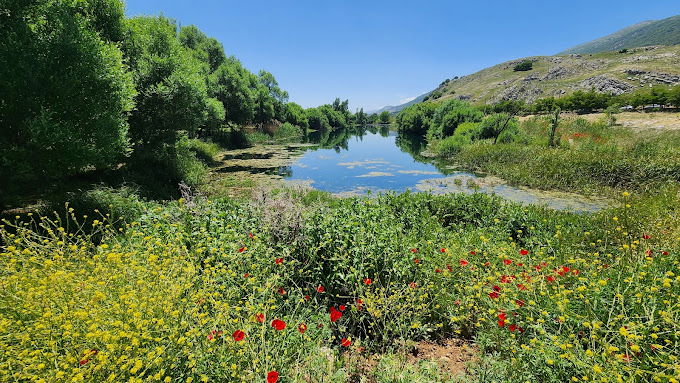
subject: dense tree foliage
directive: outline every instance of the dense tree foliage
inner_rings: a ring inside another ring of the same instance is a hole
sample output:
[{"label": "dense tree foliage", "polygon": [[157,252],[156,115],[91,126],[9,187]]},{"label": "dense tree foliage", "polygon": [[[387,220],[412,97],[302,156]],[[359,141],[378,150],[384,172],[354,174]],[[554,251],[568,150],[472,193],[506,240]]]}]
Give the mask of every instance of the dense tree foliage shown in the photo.
[{"label": "dense tree foliage", "polygon": [[130,74],[125,70],[122,53],[115,43],[121,40],[124,34],[123,7],[118,1],[90,0],[65,2],[64,1],[6,1],[1,12],[0,45],[0,148],[0,177],[6,182],[12,179],[36,178],[73,174],[87,167],[105,167],[114,163],[128,151],[128,130],[127,113],[133,105],[134,88]]}]

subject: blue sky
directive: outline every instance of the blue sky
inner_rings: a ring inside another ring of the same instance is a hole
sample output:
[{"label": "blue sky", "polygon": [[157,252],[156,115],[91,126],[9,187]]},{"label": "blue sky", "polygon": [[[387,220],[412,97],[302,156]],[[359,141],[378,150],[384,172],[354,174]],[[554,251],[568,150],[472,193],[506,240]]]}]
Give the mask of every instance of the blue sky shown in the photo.
[{"label": "blue sky", "polygon": [[433,89],[445,78],[464,75],[507,60],[525,56],[553,54],[577,44],[600,37],[637,22],[680,14],[680,2],[676,0],[631,1],[625,0],[610,1],[554,0],[530,1],[434,1],[276,0],[267,1],[195,0],[127,0],[127,14],[131,16],[145,14],[162,14],[176,19],[181,25],[195,24],[206,33],[222,42],[228,55],[235,55],[250,70],[266,69],[274,74],[281,86],[289,92],[291,100],[308,107],[331,102],[335,97],[348,98],[352,109],[362,107],[369,111],[387,105],[395,105]]}]

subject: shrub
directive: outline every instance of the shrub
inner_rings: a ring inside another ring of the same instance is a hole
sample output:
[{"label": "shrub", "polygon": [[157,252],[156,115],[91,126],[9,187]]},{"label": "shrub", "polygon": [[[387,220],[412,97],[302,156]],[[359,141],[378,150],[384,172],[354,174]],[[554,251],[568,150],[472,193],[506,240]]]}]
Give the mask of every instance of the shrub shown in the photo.
[{"label": "shrub", "polygon": [[533,62],[529,60],[525,60],[515,65],[513,69],[515,71],[528,71],[532,69],[533,67]]},{"label": "shrub", "polygon": [[432,143],[433,150],[438,156],[443,157],[449,157],[454,155],[461,151],[464,146],[469,145],[472,141],[471,137],[467,135],[455,134],[440,140],[437,140]]},{"label": "shrub", "polygon": [[281,125],[277,127],[274,133],[274,138],[278,140],[287,139],[293,139],[298,138],[304,135],[306,129],[294,125],[288,122],[286,122]]}]

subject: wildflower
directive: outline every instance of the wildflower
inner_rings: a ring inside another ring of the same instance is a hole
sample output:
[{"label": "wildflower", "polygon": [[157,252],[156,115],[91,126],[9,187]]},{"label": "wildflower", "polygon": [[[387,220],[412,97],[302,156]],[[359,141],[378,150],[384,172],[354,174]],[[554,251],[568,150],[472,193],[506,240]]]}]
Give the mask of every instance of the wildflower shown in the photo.
[{"label": "wildflower", "polygon": [[512,264],[513,261],[508,259],[504,259],[503,261],[504,265],[508,265]]},{"label": "wildflower", "polygon": [[341,343],[342,346],[345,347],[349,347],[351,345],[351,341],[347,338],[342,338]]},{"label": "wildflower", "polygon": [[416,288],[417,286],[418,285],[414,282],[410,282],[409,285],[410,288]]},{"label": "wildflower", "polygon": [[501,291],[501,288],[499,286],[495,285],[494,284],[493,289],[494,291],[499,292]]},{"label": "wildflower", "polygon": [[516,324],[512,324],[508,327],[509,331],[513,332],[517,330],[517,326]]},{"label": "wildflower", "polygon": [[519,254],[523,256],[528,255],[528,250],[524,249],[521,249],[519,252]]},{"label": "wildflower", "polygon": [[363,300],[358,298],[357,300],[356,298],[356,306],[358,311],[361,311],[362,309]]},{"label": "wildflower", "polygon": [[319,293],[324,293],[325,291],[325,290],[324,286],[320,285],[316,288],[316,291]]},{"label": "wildflower", "polygon": [[522,291],[527,290],[526,286],[522,284],[517,284],[517,288]]},{"label": "wildflower", "polygon": [[275,319],[271,322],[271,326],[277,330],[280,331],[286,328],[286,323],[283,321],[279,319]]},{"label": "wildflower", "polygon": [[244,339],[246,335],[242,330],[236,330],[232,335],[234,341],[240,341]]},{"label": "wildflower", "polygon": [[279,377],[279,373],[276,371],[272,371],[268,372],[266,380],[267,380],[267,383],[275,383],[278,381]]},{"label": "wildflower", "polygon": [[443,271],[439,268],[435,268],[435,272],[437,273],[441,273]]},{"label": "wildflower", "polygon": [[474,251],[470,251],[469,254],[472,255],[476,255],[476,252]]},{"label": "wildflower", "polygon": [[412,253],[417,253],[418,250],[414,248],[410,250]]},{"label": "wildflower", "polygon": [[468,261],[464,259],[460,259],[459,262],[460,266],[462,266],[463,267],[468,265],[469,263]]},{"label": "wildflower", "polygon": [[416,258],[413,259],[414,263],[419,264],[421,262],[420,259]]},{"label": "wildflower", "polygon": [[507,314],[502,312],[499,314],[498,315],[498,319],[503,321],[507,320]]},{"label": "wildflower", "polygon": [[260,323],[264,323],[265,318],[264,314],[260,313],[256,314],[256,320]]},{"label": "wildflower", "polygon": [[345,311],[346,307],[345,305],[340,305],[339,308],[340,311]]},{"label": "wildflower", "polygon": [[240,248],[239,248],[238,252],[241,253],[243,253],[246,249],[246,247],[242,247]]},{"label": "wildflower", "polygon": [[245,278],[247,278],[251,275],[249,273],[245,273],[243,276]]},{"label": "wildflower", "polygon": [[311,299],[312,298],[308,295],[305,295],[304,298],[305,301],[307,301]]},{"label": "wildflower", "polygon": [[275,264],[278,265],[282,264],[283,262],[283,258],[276,258],[275,260]]},{"label": "wildflower", "polygon": [[545,277],[546,281],[550,283],[555,281],[555,277],[553,276],[547,276]]},{"label": "wildflower", "polygon": [[371,285],[372,281],[372,279],[370,278],[364,278],[363,281],[364,284],[367,285]]},{"label": "wildflower", "polygon": [[516,298],[515,302],[519,307],[523,307],[525,304],[525,302],[523,300],[517,299]]},{"label": "wildflower", "polygon": [[499,297],[499,294],[497,292],[493,291],[488,294],[490,298],[495,299]]},{"label": "wildflower", "polygon": [[285,295],[286,293],[285,289],[283,287],[279,287],[278,289],[278,293],[281,295]]},{"label": "wildflower", "polygon": [[298,325],[298,330],[302,335],[308,328],[308,326],[304,323],[302,323]]},{"label": "wildflower", "polygon": [[331,322],[335,322],[341,318],[343,313],[334,308],[336,307],[331,307],[329,311],[330,311],[330,318]]},{"label": "wildflower", "polygon": [[643,239],[647,240],[651,238],[651,236],[647,234],[645,234],[641,237],[643,237]]},{"label": "wildflower", "polygon": [[249,236],[252,240],[254,237],[254,235],[252,232],[250,234],[249,232]]},{"label": "wildflower", "polygon": [[442,248],[440,249],[441,253],[445,253],[446,252],[446,248]]},{"label": "wildflower", "polygon": [[500,327],[504,327],[505,325],[505,321],[503,320],[498,320],[498,326]]}]

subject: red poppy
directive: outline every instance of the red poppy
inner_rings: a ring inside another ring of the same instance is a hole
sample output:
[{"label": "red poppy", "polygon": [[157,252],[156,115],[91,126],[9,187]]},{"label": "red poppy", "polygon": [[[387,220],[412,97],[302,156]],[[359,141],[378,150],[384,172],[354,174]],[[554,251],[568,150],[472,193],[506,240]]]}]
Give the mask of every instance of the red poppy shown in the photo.
[{"label": "red poppy", "polygon": [[416,288],[417,286],[418,285],[414,282],[410,282],[412,283],[409,283],[409,287],[412,288]]},{"label": "red poppy", "polygon": [[643,239],[647,240],[651,238],[651,236],[646,234],[644,234],[643,237]]},{"label": "red poppy", "polygon": [[455,305],[460,306],[461,302],[460,300],[455,300],[454,303]]},{"label": "red poppy", "polygon": [[278,381],[279,377],[279,373],[276,371],[272,371],[268,372],[266,380],[267,380],[267,383],[275,383]]},{"label": "red poppy", "polygon": [[501,291],[501,288],[499,286],[495,285],[494,284],[493,289],[494,291],[499,292]]},{"label": "red poppy", "polygon": [[553,276],[546,276],[545,279],[550,283],[555,281],[555,277]]},{"label": "red poppy", "polygon": [[498,293],[494,291],[495,292],[491,292],[488,294],[490,298],[495,299],[499,297],[499,294]]},{"label": "red poppy", "polygon": [[358,311],[361,311],[362,309],[363,300],[358,298],[357,300],[356,298],[356,307]]},{"label": "red poppy", "polygon": [[283,258],[276,258],[275,260],[275,264],[279,265],[283,263]]},{"label": "red poppy", "polygon": [[334,308],[336,307],[331,307],[329,311],[330,311],[330,318],[331,322],[335,322],[341,318],[343,313]]},{"label": "red poppy", "polygon": [[271,326],[277,330],[280,331],[286,328],[286,323],[283,321],[279,319],[275,319],[271,322]]},{"label": "red poppy", "polygon": [[245,273],[243,276],[245,278],[247,278],[251,275],[249,273]]},{"label": "red poppy", "polygon": [[264,323],[265,318],[264,314],[260,313],[256,314],[256,320],[260,323]]},{"label": "red poppy", "polygon": [[298,331],[303,334],[308,328],[308,326],[304,323],[302,323],[298,325]]},{"label": "red poppy", "polygon": [[661,251],[662,255],[666,256],[670,254],[666,251],[662,251],[662,253]]},{"label": "red poppy", "polygon": [[505,265],[509,265],[512,264],[512,260],[506,259],[504,259],[503,262]]},{"label": "red poppy", "polygon": [[497,322],[499,327],[504,327],[505,325],[505,321],[503,320],[498,320],[498,322]]},{"label": "red poppy", "polygon": [[364,278],[363,283],[366,285],[371,285],[372,281],[372,279],[368,278]]},{"label": "red poppy", "polygon": [[252,232],[248,234],[251,239],[254,238],[254,234]]},{"label": "red poppy", "polygon": [[234,341],[240,341],[244,339],[246,335],[245,332],[244,332],[240,330],[236,330],[232,335]]},{"label": "red poppy", "polygon": [[339,308],[340,311],[345,311],[346,307],[345,305],[340,305]]},{"label": "red poppy", "polygon": [[417,258],[415,258],[413,259],[414,263],[419,264],[421,261]]},{"label": "red poppy", "polygon": [[452,266],[448,264],[447,263],[446,267],[451,273],[453,270]]},{"label": "red poppy", "polygon": [[304,298],[307,302],[309,300],[312,298],[308,295],[305,295]]},{"label": "red poppy", "polygon": [[82,359],[81,361],[80,359],[79,365],[82,366],[89,362],[91,360],[87,359]]},{"label": "red poppy", "polygon": [[525,303],[523,300],[517,299],[516,298],[515,302],[518,306],[522,307],[526,304]]},{"label": "red poppy", "polygon": [[208,340],[212,340],[215,338],[219,338],[222,336],[223,332],[224,331],[220,331],[214,330],[210,332],[210,333],[207,337]]},{"label": "red poppy", "polygon": [[527,290],[526,286],[522,284],[517,284],[517,288],[520,290],[525,291],[523,290]]},{"label": "red poppy", "polygon": [[484,266],[487,267],[491,265],[491,263],[487,261],[487,262],[484,263]]},{"label": "red poppy", "polygon": [[506,275],[502,275],[500,279],[500,282],[503,283],[510,283],[512,279],[510,277]]},{"label": "red poppy", "polygon": [[651,256],[652,254],[652,250],[649,249],[645,251],[645,253],[647,256]]},{"label": "red poppy", "polygon": [[468,265],[469,263],[468,261],[464,259],[460,259],[459,262],[460,266],[462,266],[463,267]]},{"label": "red poppy", "polygon": [[278,293],[281,295],[285,295],[286,293],[285,289],[282,287],[281,287],[278,289]]},{"label": "red poppy", "polygon": [[474,251],[470,251],[469,254],[472,255],[476,255],[476,252]]},{"label": "red poppy", "polygon": [[524,255],[523,256],[528,254],[528,250],[523,249],[522,248],[519,252],[520,255]]},{"label": "red poppy", "polygon": [[441,273],[443,271],[439,268],[435,268],[435,272],[437,273]]},{"label": "red poppy", "polygon": [[414,248],[410,250],[412,253],[416,253],[418,250]]},{"label": "red poppy", "polygon": [[507,320],[507,314],[505,313],[501,313],[497,315],[499,320],[503,320],[503,321]]},{"label": "red poppy", "polygon": [[446,250],[445,248],[441,248],[440,250],[443,254],[444,252],[445,254]]},{"label": "red poppy", "polygon": [[246,247],[242,247],[237,251],[240,253],[244,252],[246,249]]},{"label": "red poppy", "polygon": [[514,324],[512,324],[508,327],[509,331],[513,332],[517,330],[517,326]]},{"label": "red poppy", "polygon": [[577,269],[573,269],[575,270],[572,270],[572,274],[575,275],[579,275],[580,273],[581,272]]},{"label": "red poppy", "polygon": [[342,346],[345,347],[349,347],[351,345],[351,341],[347,338],[342,338],[341,343]]},{"label": "red poppy", "polygon": [[324,293],[325,289],[324,286],[320,285],[316,288],[316,291],[319,293]]}]

